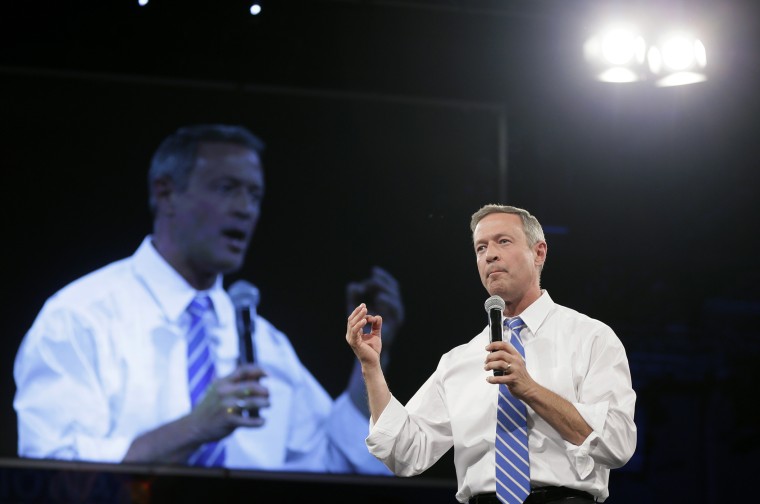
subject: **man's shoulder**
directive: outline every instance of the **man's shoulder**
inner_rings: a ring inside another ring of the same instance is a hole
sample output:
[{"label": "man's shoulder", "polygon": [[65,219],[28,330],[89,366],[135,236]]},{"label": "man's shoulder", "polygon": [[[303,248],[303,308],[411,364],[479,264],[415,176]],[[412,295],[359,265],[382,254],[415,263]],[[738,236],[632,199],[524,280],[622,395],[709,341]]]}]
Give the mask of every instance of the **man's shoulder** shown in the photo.
[{"label": "man's shoulder", "polygon": [[110,293],[126,287],[128,283],[136,281],[131,265],[131,258],[122,258],[91,271],[75,279],[61,288],[48,299],[48,303],[83,306],[96,299],[106,296]]},{"label": "man's shoulder", "polygon": [[442,355],[442,360],[451,361],[455,362],[459,359],[466,355],[476,354],[479,358],[482,355],[485,347],[488,343],[488,327],[486,326],[483,330],[466,342],[453,347]]},{"label": "man's shoulder", "polygon": [[[82,276],[72,281],[47,298],[27,333],[27,338],[43,338],[47,335],[59,333],[84,334],[91,333],[104,322],[108,323],[119,317],[129,320],[124,314],[125,307],[129,305],[128,300],[135,289],[129,286],[129,264],[127,260],[117,260]],[[138,284],[132,280],[134,286]]]},{"label": "man's shoulder", "polygon": [[587,314],[566,306],[554,303],[550,315],[554,320],[558,322],[563,326],[569,326],[577,329],[581,329],[587,334],[602,332],[608,333],[613,333],[611,327],[606,323]]}]

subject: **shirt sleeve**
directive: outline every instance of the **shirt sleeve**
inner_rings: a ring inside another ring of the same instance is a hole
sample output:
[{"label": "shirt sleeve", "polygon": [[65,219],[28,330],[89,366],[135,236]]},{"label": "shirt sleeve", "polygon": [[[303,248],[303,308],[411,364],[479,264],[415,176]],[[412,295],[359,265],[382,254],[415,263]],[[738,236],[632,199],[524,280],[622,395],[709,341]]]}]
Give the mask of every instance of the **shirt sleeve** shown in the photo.
[{"label": "shirt sleeve", "polygon": [[23,340],[15,359],[14,374],[16,389],[14,404],[18,420],[18,454],[22,457],[111,462],[121,462],[132,440],[109,436],[109,410],[106,398],[99,383],[97,359],[92,329],[82,317],[78,317],[69,310],[55,308],[47,303]]},{"label": "shirt sleeve", "polygon": [[566,442],[568,453],[578,475],[582,479],[587,477],[592,471],[595,463],[611,468],[621,467],[630,459],[636,448],[636,427],[634,421],[634,411],[636,395],[632,387],[629,365],[624,347],[615,334],[608,327],[595,341],[591,354],[590,368],[579,392],[580,401],[573,404],[593,431],[579,447]]},{"label": "shirt sleeve", "polygon": [[371,426],[370,434],[366,441],[367,447],[377,457],[397,476],[414,476],[420,474],[429,468],[453,446],[453,436],[448,411],[442,398],[441,385],[437,378],[440,368],[440,363],[439,368],[414,395],[404,407],[393,395],[375,424]]}]

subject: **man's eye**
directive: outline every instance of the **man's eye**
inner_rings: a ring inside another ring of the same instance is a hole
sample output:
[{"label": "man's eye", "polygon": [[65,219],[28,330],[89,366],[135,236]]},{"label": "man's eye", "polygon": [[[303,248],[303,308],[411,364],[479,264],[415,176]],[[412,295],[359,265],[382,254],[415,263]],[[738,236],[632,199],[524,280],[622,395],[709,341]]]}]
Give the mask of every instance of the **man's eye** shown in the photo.
[{"label": "man's eye", "polygon": [[263,193],[258,189],[252,189],[250,190],[249,191],[249,195],[252,201],[257,202],[261,202],[263,198]]}]

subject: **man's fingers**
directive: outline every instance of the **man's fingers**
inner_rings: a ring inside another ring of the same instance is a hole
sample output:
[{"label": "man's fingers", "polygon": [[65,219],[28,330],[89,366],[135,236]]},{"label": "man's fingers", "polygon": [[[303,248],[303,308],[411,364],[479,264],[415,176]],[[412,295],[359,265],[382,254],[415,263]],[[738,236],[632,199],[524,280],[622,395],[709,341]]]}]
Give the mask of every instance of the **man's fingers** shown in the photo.
[{"label": "man's fingers", "polygon": [[242,381],[237,383],[231,392],[235,397],[245,399],[251,397],[258,397],[269,398],[269,389],[257,381]]},{"label": "man's fingers", "polygon": [[348,318],[348,324],[349,328],[353,328],[359,323],[365,320],[366,314],[366,304],[362,303],[355,308]]},{"label": "man's fingers", "polygon": [[353,311],[347,322],[347,333],[346,338],[349,344],[353,346],[357,344],[360,340],[364,325],[366,324],[366,306],[362,303]]},{"label": "man's fingers", "polygon": [[239,411],[248,409],[249,410],[265,408],[270,407],[270,402],[268,396],[264,397],[260,397],[252,396],[253,397],[241,398],[230,398],[225,402],[228,408],[234,408]]},{"label": "man's fingers", "polygon": [[257,380],[266,376],[266,372],[257,364],[253,363],[245,363],[238,366],[228,377],[233,382],[237,382],[249,380]]}]

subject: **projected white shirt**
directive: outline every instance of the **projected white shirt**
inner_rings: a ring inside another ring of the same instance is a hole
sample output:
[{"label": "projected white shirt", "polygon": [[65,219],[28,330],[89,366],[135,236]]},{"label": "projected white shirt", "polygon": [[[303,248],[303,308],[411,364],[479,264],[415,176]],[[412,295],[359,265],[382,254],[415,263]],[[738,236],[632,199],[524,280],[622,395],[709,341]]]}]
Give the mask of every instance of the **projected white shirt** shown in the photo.
[{"label": "projected white shirt", "polygon": [[[120,462],[135,437],[186,414],[190,410],[186,365],[186,308],[196,292],[158,255],[147,236],[133,256],[110,264],[69,284],[46,302],[20,346],[14,368],[17,391],[14,402],[18,418],[18,454],[22,457],[108,462]],[[345,393],[334,401],[301,362],[287,337],[262,317],[257,318],[255,340],[257,361],[268,374],[262,381],[269,389],[271,406],[259,412],[267,421],[263,428],[239,428],[226,438],[226,466],[233,468],[290,471],[389,474],[388,470],[368,452],[365,443],[367,420],[355,407]],[[217,319],[211,330],[217,376],[225,376],[235,368],[239,346],[232,303],[223,288],[221,276],[210,292]]]}]

